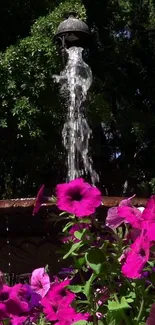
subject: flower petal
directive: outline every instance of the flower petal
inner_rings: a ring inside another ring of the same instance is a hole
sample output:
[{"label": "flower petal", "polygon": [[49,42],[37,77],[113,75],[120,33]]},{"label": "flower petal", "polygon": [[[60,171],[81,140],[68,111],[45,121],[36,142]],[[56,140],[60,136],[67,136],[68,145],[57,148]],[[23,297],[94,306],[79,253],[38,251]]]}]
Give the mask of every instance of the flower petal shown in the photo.
[{"label": "flower petal", "polygon": [[126,199],[122,200],[119,204],[119,206],[132,206],[132,199],[136,196],[134,193],[134,195]]},{"label": "flower petal", "polygon": [[155,195],[153,195],[147,202],[146,208],[145,209],[142,214],[143,219],[150,222],[155,222]]},{"label": "flower petal", "polygon": [[154,325],[155,323],[155,303],[154,303],[151,308],[150,313],[150,314],[147,320],[146,325]]},{"label": "flower petal", "polygon": [[120,216],[118,212],[118,207],[113,207],[109,209],[108,212],[106,220],[106,226],[112,229],[116,229],[118,227],[125,221],[125,217]]}]

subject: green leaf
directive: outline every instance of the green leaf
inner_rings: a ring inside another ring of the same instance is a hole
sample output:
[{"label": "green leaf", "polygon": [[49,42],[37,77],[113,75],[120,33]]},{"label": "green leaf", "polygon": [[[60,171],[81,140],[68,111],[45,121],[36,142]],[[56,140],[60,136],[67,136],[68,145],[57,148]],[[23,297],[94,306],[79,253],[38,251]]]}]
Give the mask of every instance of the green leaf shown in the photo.
[{"label": "green leaf", "polygon": [[121,300],[121,302],[117,301],[109,301],[108,299],[108,309],[111,311],[115,310],[119,310],[124,309],[131,308],[131,307],[127,302],[125,297],[122,297]]},{"label": "green leaf", "polygon": [[86,231],[86,229],[84,229],[80,232],[81,231],[76,231],[75,230],[74,235],[77,239],[81,240],[83,236]]},{"label": "green leaf", "polygon": [[48,273],[49,273],[49,267],[48,263],[45,267],[45,272]]},{"label": "green leaf", "polygon": [[92,282],[95,280],[96,276],[95,274],[92,274],[88,281],[86,281],[86,282],[83,293],[84,293],[87,298],[88,300],[90,296],[90,291]]},{"label": "green leaf", "polygon": [[83,320],[79,321],[78,321],[72,324],[73,325],[87,325],[89,323],[87,321]]},{"label": "green leaf", "polygon": [[76,300],[74,303],[77,305],[89,305],[89,301],[87,300]]},{"label": "green leaf", "polygon": [[133,303],[134,301],[134,299],[130,298],[126,298],[126,302],[129,303]]},{"label": "green leaf", "polygon": [[84,265],[85,263],[85,257],[82,257],[78,259],[78,263],[80,267]]},{"label": "green leaf", "polygon": [[108,311],[107,315],[106,316],[106,320],[108,325],[120,325],[123,317],[121,311]]},{"label": "green leaf", "polygon": [[89,266],[96,274],[100,274],[100,273],[102,269],[104,258],[103,254],[100,249],[96,248],[93,248],[89,250],[85,255],[86,262]]},{"label": "green leaf", "polygon": [[[63,211],[63,212],[58,215],[61,216],[67,214],[67,212]],[[56,199],[55,200],[56,202]]]},{"label": "green leaf", "polygon": [[10,320],[8,319],[3,320],[3,323],[1,324],[5,325],[9,325],[10,324]]},{"label": "green leaf", "polygon": [[77,293],[82,292],[84,287],[79,285],[70,285],[69,284],[68,289],[74,293]]},{"label": "green leaf", "polygon": [[91,224],[91,219],[87,218],[82,219],[82,223],[81,221],[82,225],[84,223]]},{"label": "green leaf", "polygon": [[76,243],[73,244],[67,254],[66,252],[66,255],[64,255],[63,259],[65,259],[69,256],[74,252],[78,250],[79,248],[83,246],[83,244],[80,240],[80,242]]},{"label": "green leaf", "polygon": [[127,302],[127,303],[131,303],[135,300],[136,296],[135,292],[133,292],[131,291],[128,296],[125,297]]},{"label": "green leaf", "polygon": [[63,229],[62,232],[64,232],[70,227],[74,224],[74,223],[70,221],[70,222],[67,223]]},{"label": "green leaf", "polygon": [[154,261],[148,261],[148,264],[152,267],[154,267]]},{"label": "green leaf", "polygon": [[98,325],[104,325],[104,322],[102,320],[98,320]]}]

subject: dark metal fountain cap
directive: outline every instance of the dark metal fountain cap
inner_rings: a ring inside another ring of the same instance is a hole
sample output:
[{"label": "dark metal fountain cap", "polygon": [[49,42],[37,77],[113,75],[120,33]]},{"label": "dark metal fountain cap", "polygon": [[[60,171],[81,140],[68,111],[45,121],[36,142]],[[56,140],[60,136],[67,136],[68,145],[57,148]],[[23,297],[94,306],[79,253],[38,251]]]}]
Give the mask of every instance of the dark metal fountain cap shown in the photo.
[{"label": "dark metal fountain cap", "polygon": [[67,47],[75,46],[79,46],[86,47],[89,45],[91,36],[89,29],[86,23],[85,23],[81,20],[76,18],[76,13],[74,12],[70,12],[67,19],[66,19],[59,25],[56,33],[54,37],[55,42],[56,41],[64,39],[64,42]]}]

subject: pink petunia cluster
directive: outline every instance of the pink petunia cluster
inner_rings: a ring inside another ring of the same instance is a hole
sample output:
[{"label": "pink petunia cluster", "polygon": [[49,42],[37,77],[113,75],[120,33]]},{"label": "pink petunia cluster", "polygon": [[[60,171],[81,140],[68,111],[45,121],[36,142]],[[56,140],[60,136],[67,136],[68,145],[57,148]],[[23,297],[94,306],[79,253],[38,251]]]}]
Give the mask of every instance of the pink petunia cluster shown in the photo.
[{"label": "pink petunia cluster", "polygon": [[87,314],[76,313],[75,309],[71,306],[71,304],[74,300],[75,298],[75,294],[71,293],[66,287],[70,284],[70,280],[65,280],[61,282],[58,281],[53,283],[52,282],[50,289],[45,297],[42,299],[41,304],[43,307],[43,311],[46,316],[46,319],[50,321],[54,322],[55,325],[70,325],[77,321],[82,320],[87,320],[89,316],[89,314],[85,313]]},{"label": "pink petunia cluster", "polygon": [[21,324],[29,318],[32,322],[33,321],[37,320],[38,316],[38,308],[41,298],[37,293],[32,290],[30,285],[23,284],[17,284],[12,287],[10,287],[7,285],[3,285],[3,286],[0,291],[0,320],[10,319],[12,325],[19,325]]},{"label": "pink petunia cluster", "polygon": [[75,298],[75,295],[66,288],[71,282],[67,279],[60,282],[57,277],[53,283],[50,282],[50,279],[44,268],[40,268],[33,271],[30,281],[30,284],[17,284],[11,287],[5,284],[2,285],[0,291],[0,320],[4,321],[8,319],[10,325],[17,325],[30,324],[39,320],[41,314],[43,314],[47,321],[52,321],[52,325],[70,325],[75,322],[79,320],[87,320],[89,315],[88,314],[76,313],[75,309],[71,305]]},{"label": "pink petunia cluster", "polygon": [[152,196],[147,203],[146,208],[135,208],[132,204],[132,197],[128,199],[121,202],[118,207],[109,209],[106,221],[106,226],[110,227],[111,229],[115,229],[123,223],[130,224],[131,228],[129,233],[127,239],[133,242],[121,258],[121,260],[125,261],[122,267],[122,272],[126,277],[135,279],[136,278],[141,278],[143,269],[149,259],[150,255],[150,248],[155,240],[155,196]]}]

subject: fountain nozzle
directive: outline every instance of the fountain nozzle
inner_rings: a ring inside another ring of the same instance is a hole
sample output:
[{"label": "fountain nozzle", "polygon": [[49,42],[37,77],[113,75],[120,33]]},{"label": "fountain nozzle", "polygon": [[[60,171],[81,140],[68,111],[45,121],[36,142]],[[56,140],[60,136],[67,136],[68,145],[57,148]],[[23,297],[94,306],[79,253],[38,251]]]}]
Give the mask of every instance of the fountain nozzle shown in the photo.
[{"label": "fountain nozzle", "polygon": [[88,48],[90,44],[91,38],[91,34],[87,25],[81,20],[77,18],[76,19],[77,15],[76,12],[72,11],[68,14],[68,18],[63,21],[58,27],[57,31],[54,37],[54,41],[63,49],[72,47],[73,46]]}]

